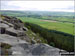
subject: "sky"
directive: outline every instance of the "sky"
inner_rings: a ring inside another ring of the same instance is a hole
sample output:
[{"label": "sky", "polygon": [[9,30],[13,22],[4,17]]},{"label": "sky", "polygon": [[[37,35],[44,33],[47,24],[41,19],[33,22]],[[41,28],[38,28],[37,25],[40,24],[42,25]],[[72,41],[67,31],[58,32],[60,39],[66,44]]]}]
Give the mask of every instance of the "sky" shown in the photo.
[{"label": "sky", "polygon": [[10,10],[23,11],[57,11],[70,12],[74,12],[74,1],[1,1],[1,8],[0,9],[3,10]]}]

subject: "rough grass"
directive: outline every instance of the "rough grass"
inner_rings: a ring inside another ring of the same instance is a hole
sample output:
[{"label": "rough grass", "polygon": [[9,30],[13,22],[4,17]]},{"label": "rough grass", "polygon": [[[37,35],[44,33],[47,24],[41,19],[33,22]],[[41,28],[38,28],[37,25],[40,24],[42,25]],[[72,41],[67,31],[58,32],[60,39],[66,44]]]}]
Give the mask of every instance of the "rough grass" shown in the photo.
[{"label": "rough grass", "polygon": [[47,41],[37,33],[38,34],[36,34],[30,30],[29,30],[25,33],[31,38],[29,39],[33,39],[38,43],[47,43]]},{"label": "rough grass", "polygon": [[10,47],[12,46],[6,43],[0,43],[0,47],[6,49],[12,48]]}]

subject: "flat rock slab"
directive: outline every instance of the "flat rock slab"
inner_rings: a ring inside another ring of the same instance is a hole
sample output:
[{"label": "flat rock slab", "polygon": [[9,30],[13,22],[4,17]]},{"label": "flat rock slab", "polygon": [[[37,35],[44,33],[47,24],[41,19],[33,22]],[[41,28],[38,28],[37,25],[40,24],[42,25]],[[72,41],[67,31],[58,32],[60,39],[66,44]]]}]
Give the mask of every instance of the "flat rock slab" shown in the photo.
[{"label": "flat rock slab", "polygon": [[28,43],[25,41],[18,38],[20,37],[16,37],[5,34],[0,34],[0,42],[7,43],[11,45],[13,45],[23,43]]},{"label": "flat rock slab", "polygon": [[0,16],[0,21],[3,21],[1,17]]},{"label": "flat rock slab", "polygon": [[26,52],[22,54],[28,54],[26,53],[31,54],[31,56],[61,56],[59,53],[60,49],[50,46],[46,44],[35,44],[31,45],[26,43],[22,44],[18,44],[23,48],[24,48],[24,52]]},{"label": "flat rock slab", "polygon": [[11,50],[13,51],[12,55],[15,56],[24,56],[27,55],[25,56],[29,55],[33,55],[31,53],[26,50],[23,49],[25,48],[20,47],[22,46],[16,45],[12,47]]},{"label": "flat rock slab", "polygon": [[61,49],[55,48],[46,44],[32,44],[32,45],[27,43],[24,41],[19,39],[19,43],[17,40],[17,38],[9,35],[4,34],[0,34],[0,39],[4,41],[2,41],[0,42],[11,44],[9,45],[13,45],[14,46],[10,49],[14,52],[13,53],[12,52],[13,56],[29,56],[27,55],[32,56],[42,56],[40,55],[47,56],[45,55],[50,56],[62,56],[59,54],[59,50]]},{"label": "flat rock slab", "polygon": [[6,30],[6,34],[8,34],[14,36],[18,36],[22,33],[24,33],[24,31],[20,30],[15,30],[12,26],[11,28],[7,28]]},{"label": "flat rock slab", "polygon": [[0,27],[9,28],[9,26],[7,24],[1,23],[0,22]]}]

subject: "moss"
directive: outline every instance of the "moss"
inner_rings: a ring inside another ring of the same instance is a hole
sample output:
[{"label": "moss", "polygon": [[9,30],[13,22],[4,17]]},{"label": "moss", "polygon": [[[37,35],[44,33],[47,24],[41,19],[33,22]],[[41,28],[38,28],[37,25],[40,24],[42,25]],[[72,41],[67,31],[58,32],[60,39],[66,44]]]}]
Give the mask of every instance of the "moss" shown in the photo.
[{"label": "moss", "polygon": [[[12,46],[6,43],[0,43],[0,47],[1,47],[3,53],[0,54],[3,55],[7,56],[11,55],[10,51],[8,51],[11,47]],[[10,54],[9,55],[9,53],[10,53]]]},{"label": "moss", "polygon": [[50,45],[55,47],[55,45],[52,41],[50,44]]},{"label": "moss", "polygon": [[12,46],[6,43],[1,43],[0,47],[6,49],[12,48],[10,47]]}]

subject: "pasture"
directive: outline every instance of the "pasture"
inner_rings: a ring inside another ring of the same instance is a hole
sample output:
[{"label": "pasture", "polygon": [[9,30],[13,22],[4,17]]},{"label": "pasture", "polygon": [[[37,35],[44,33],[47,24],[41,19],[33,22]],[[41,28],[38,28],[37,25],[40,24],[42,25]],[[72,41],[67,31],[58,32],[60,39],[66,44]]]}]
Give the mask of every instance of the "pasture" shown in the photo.
[{"label": "pasture", "polygon": [[57,22],[49,21],[44,21],[41,19],[34,18],[24,17],[16,17],[22,20],[24,22],[28,22],[36,24],[41,26],[47,29],[50,29],[59,31],[67,33],[74,35],[73,30],[74,32],[74,24],[72,23],[67,23],[66,21],[66,23],[55,21]]}]

